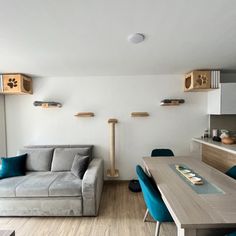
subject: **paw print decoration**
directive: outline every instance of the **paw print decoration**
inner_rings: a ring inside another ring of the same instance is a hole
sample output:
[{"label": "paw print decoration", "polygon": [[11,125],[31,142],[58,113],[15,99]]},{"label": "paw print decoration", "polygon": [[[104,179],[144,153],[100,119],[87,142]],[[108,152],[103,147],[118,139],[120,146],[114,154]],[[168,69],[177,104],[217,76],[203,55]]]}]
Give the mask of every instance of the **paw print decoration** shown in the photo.
[{"label": "paw print decoration", "polygon": [[9,78],[7,85],[9,87],[12,89],[12,88],[17,87],[17,80],[14,78]]}]

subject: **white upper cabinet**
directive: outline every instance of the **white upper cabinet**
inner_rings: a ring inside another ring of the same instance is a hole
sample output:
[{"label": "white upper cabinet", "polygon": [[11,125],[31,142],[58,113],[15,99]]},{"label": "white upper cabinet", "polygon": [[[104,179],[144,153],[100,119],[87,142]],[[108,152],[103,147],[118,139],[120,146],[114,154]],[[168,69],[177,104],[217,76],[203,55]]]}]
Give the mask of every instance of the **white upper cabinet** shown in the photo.
[{"label": "white upper cabinet", "polygon": [[208,92],[208,114],[236,114],[236,83],[221,83],[219,89],[213,90]]}]

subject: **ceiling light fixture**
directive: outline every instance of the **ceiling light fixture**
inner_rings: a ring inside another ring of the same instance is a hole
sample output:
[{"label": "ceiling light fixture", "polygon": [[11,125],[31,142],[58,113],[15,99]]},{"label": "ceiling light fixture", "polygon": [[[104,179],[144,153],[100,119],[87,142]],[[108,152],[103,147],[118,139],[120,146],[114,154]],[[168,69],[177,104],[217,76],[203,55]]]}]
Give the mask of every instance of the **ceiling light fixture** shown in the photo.
[{"label": "ceiling light fixture", "polygon": [[145,35],[140,33],[135,33],[128,36],[128,41],[132,43],[137,44],[143,42],[145,38]]}]

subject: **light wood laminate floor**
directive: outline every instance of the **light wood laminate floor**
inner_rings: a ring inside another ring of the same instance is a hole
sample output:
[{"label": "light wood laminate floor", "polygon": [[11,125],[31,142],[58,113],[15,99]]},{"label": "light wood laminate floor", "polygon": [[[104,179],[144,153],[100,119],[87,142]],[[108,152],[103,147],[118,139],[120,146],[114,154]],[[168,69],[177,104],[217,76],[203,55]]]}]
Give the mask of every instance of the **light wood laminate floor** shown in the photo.
[{"label": "light wood laminate floor", "polygon": [[[155,223],[151,222],[143,222],[142,220],[146,209],[143,200],[142,193],[133,193],[128,190],[128,182],[105,182],[100,209],[98,217],[8,217],[10,218],[0,217],[0,229],[4,230],[12,229],[16,231],[16,236],[26,236],[30,235],[37,236],[42,236],[46,235],[55,236],[65,236],[69,235],[74,236],[139,236],[154,236],[155,227]],[[165,223],[161,225],[160,236],[176,236],[176,228],[174,223]]]}]

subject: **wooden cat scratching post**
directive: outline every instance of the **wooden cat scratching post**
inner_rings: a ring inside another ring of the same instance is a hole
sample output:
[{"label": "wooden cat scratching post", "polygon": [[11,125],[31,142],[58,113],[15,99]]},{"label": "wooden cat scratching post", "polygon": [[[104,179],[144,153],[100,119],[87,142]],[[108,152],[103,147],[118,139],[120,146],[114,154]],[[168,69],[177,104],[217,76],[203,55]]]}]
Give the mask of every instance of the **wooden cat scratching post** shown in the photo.
[{"label": "wooden cat scratching post", "polygon": [[110,161],[111,165],[110,169],[107,170],[107,176],[110,177],[119,177],[119,172],[116,168],[115,170],[115,124],[119,122],[118,121],[117,119],[109,119],[108,121],[110,128]]}]

